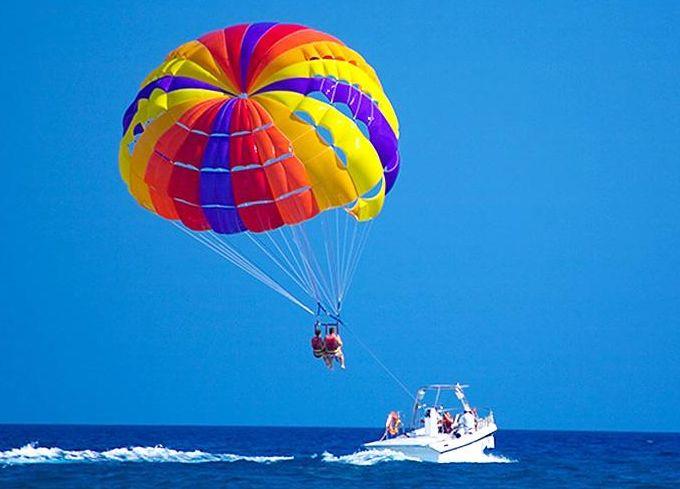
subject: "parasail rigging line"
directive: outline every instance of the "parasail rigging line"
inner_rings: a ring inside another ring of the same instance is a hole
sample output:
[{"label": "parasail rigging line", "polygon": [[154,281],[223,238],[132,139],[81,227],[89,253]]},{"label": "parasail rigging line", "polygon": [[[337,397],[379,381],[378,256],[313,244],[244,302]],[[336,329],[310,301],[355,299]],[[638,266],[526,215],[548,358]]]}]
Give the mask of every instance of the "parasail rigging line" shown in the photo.
[{"label": "parasail rigging line", "polygon": [[[308,295],[312,295],[311,291],[312,287],[298,262],[297,258],[292,252],[287,242],[286,244],[291,254],[291,259],[287,256],[281,246],[277,242],[272,233],[263,233],[267,237],[279,254],[302,284],[303,288]],[[285,240],[285,235],[283,239]]]},{"label": "parasail rigging line", "polygon": [[[360,222],[344,207],[337,207],[319,215],[314,223],[305,222],[279,227],[275,233],[256,233],[247,231],[241,234],[243,240],[249,240],[251,251],[258,251],[256,255],[244,253],[237,239],[211,231],[193,231],[178,221],[172,223],[184,232],[307,312],[313,315],[312,308],[304,297],[308,297],[321,304],[334,315],[339,316],[347,292],[354,278],[362,254],[367,244],[373,222]],[[262,257],[272,265],[264,268],[259,261]],[[340,217],[345,217],[345,224],[340,223]],[[297,297],[300,292],[305,293],[302,298]],[[277,267],[282,274],[275,273]]]},{"label": "parasail rigging line", "polygon": [[231,246],[218,237],[209,234],[195,233],[173,220],[173,224],[183,232],[229,261],[262,283],[297,305],[312,316],[315,313],[306,305],[278,282],[272,278]]},{"label": "parasail rigging line", "polygon": [[327,305],[332,306],[335,302],[331,297],[331,293],[324,275],[311,246],[304,225],[291,227],[291,232],[294,237],[299,250],[301,251],[301,256],[309,271],[314,277],[314,283],[318,285],[318,289]]},{"label": "parasail rigging line", "polygon": [[[351,238],[349,238],[349,246],[346,250],[343,268],[342,273],[342,277],[341,282],[345,285],[348,275],[348,271],[352,261],[353,255],[358,234],[359,234],[360,230],[358,224],[352,227],[350,234],[351,234]],[[343,294],[341,294],[342,299]]]},{"label": "parasail rigging line", "polygon": [[340,295],[341,299],[344,299],[346,293],[350,288],[358,267],[359,262],[365,248],[367,244],[370,233],[373,223],[371,220],[367,225],[362,228],[363,235],[361,238],[361,242],[355,255],[353,263],[351,266],[348,278],[344,282],[345,287]]},{"label": "parasail rigging line", "polygon": [[[333,297],[337,303],[337,300],[339,292],[338,284],[336,280],[333,265],[333,260],[330,256],[335,254],[334,252],[327,225],[327,216],[323,215],[320,222],[324,238],[324,248],[330,288]],[[337,310],[338,308],[337,304],[333,304]]]},{"label": "parasail rigging line", "polygon": [[400,380],[398,376],[391,371],[369,347],[361,340],[357,334],[344,323],[342,323],[344,330],[349,332],[354,339],[373,359],[388,375],[409,397],[415,401],[416,399],[406,385]]},{"label": "parasail rigging line", "polygon": [[267,249],[263,246],[257,238],[250,232],[245,232],[246,236],[275,264],[295,283],[305,292],[309,293],[305,285],[302,284],[298,277],[294,276],[295,271],[290,265],[291,271],[282,265],[280,261]]},{"label": "parasail rigging line", "polygon": [[[276,231],[278,231],[289,253],[297,267],[300,276],[304,278],[304,282],[306,283],[309,290],[308,294],[312,297],[316,299],[317,294],[316,294],[314,285],[310,276],[308,272],[302,263],[301,264],[302,258],[298,259],[299,249],[297,253],[294,251],[289,239],[286,235],[284,229],[286,228],[280,228]],[[264,233],[268,236],[273,240],[273,239],[269,233]]]}]

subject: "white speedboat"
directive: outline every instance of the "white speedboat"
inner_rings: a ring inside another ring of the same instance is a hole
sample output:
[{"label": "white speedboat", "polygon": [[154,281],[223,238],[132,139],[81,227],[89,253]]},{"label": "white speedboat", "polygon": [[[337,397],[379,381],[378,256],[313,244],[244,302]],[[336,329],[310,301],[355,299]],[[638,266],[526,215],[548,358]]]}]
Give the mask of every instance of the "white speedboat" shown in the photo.
[{"label": "white speedboat", "polygon": [[[461,461],[475,461],[485,454],[485,450],[495,448],[494,434],[497,430],[493,414],[490,410],[484,417],[479,416],[476,409],[470,407],[463,391],[468,386],[457,384],[452,385],[437,384],[421,387],[416,394],[411,427],[406,430],[401,429],[400,417],[393,412],[388,417],[385,433],[380,440],[363,444],[366,448],[387,449],[403,453],[407,457],[424,461],[441,463]],[[456,400],[456,407],[447,407],[445,403]]]}]

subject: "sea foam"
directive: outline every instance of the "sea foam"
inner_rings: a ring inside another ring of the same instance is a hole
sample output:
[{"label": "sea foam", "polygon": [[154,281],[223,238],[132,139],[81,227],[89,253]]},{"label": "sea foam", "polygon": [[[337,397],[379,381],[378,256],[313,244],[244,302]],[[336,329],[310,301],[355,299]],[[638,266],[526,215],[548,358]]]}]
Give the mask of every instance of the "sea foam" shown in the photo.
[{"label": "sea foam", "polygon": [[387,449],[370,449],[356,452],[351,454],[340,456],[336,456],[328,452],[322,453],[322,461],[332,463],[341,463],[362,466],[369,466],[384,462],[401,462],[406,461],[419,462],[419,459],[409,457],[400,452]]},{"label": "sea foam", "polygon": [[293,456],[248,456],[225,453],[214,454],[198,450],[184,451],[167,448],[160,445],[152,447],[126,447],[116,448],[105,451],[83,450],[66,450],[56,447],[41,447],[34,443],[5,451],[0,451],[0,465],[40,464],[49,463],[82,463],[105,462],[140,462],[197,463],[220,462],[239,462],[270,463],[293,460]]},{"label": "sea foam", "polygon": [[[368,449],[341,456],[336,456],[328,452],[322,453],[322,461],[332,463],[341,463],[360,466],[369,466],[385,462],[422,462],[417,458],[409,457],[400,452],[387,449]],[[481,454],[481,455],[469,458],[457,460],[449,463],[513,463],[517,461],[499,455],[489,454]]]},{"label": "sea foam", "polygon": [[450,463],[516,463],[517,460],[510,459],[505,457],[501,455],[497,455],[492,453],[485,453],[477,456],[459,460]]}]

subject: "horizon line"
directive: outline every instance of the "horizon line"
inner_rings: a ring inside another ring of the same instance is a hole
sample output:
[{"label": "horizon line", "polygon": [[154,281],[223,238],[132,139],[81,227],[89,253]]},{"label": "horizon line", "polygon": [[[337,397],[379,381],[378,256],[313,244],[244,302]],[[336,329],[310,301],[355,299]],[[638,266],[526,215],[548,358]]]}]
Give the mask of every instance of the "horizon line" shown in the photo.
[{"label": "horizon line", "polygon": [[[169,428],[175,427],[180,428],[245,428],[268,429],[333,429],[338,430],[371,429],[382,430],[384,426],[320,426],[288,425],[267,425],[195,424],[188,423],[182,424],[126,423],[79,423],[61,422],[55,423],[33,422],[0,422],[0,428],[11,426],[62,426],[66,427],[71,426],[94,427],[128,427]],[[680,435],[680,431],[645,431],[590,429],[576,429],[572,430],[568,429],[534,428],[499,428],[498,431],[518,431],[541,432],[576,433],[602,433],[625,434],[649,434],[672,435]]]}]

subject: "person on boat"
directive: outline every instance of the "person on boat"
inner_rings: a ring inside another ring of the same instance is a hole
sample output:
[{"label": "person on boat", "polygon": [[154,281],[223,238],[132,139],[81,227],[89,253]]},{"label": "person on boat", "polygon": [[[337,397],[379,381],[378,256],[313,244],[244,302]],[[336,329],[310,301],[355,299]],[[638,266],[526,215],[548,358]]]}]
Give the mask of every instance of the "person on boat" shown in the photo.
[{"label": "person on boat", "polygon": [[402,422],[399,415],[398,411],[391,411],[388,415],[385,426],[385,432],[382,439],[389,438],[393,438],[397,436],[402,425]]},{"label": "person on boat", "polygon": [[443,414],[442,419],[442,431],[447,434],[452,432],[453,427],[454,419],[449,411],[445,411]]},{"label": "person on boat", "polygon": [[336,333],[335,327],[330,327],[325,338],[326,357],[330,364],[330,368],[332,368],[332,363],[333,359],[339,362],[342,369],[345,369],[345,359],[342,350],[343,343],[340,335]]},{"label": "person on boat", "polygon": [[460,426],[464,434],[472,433],[475,429],[475,418],[470,410],[466,410],[464,414],[460,417]]},{"label": "person on boat", "polygon": [[331,360],[327,357],[326,352],[326,347],[324,339],[321,336],[321,330],[317,327],[315,327],[314,335],[311,340],[311,345],[314,357],[317,358],[321,358],[326,366],[330,368],[332,367]]}]

